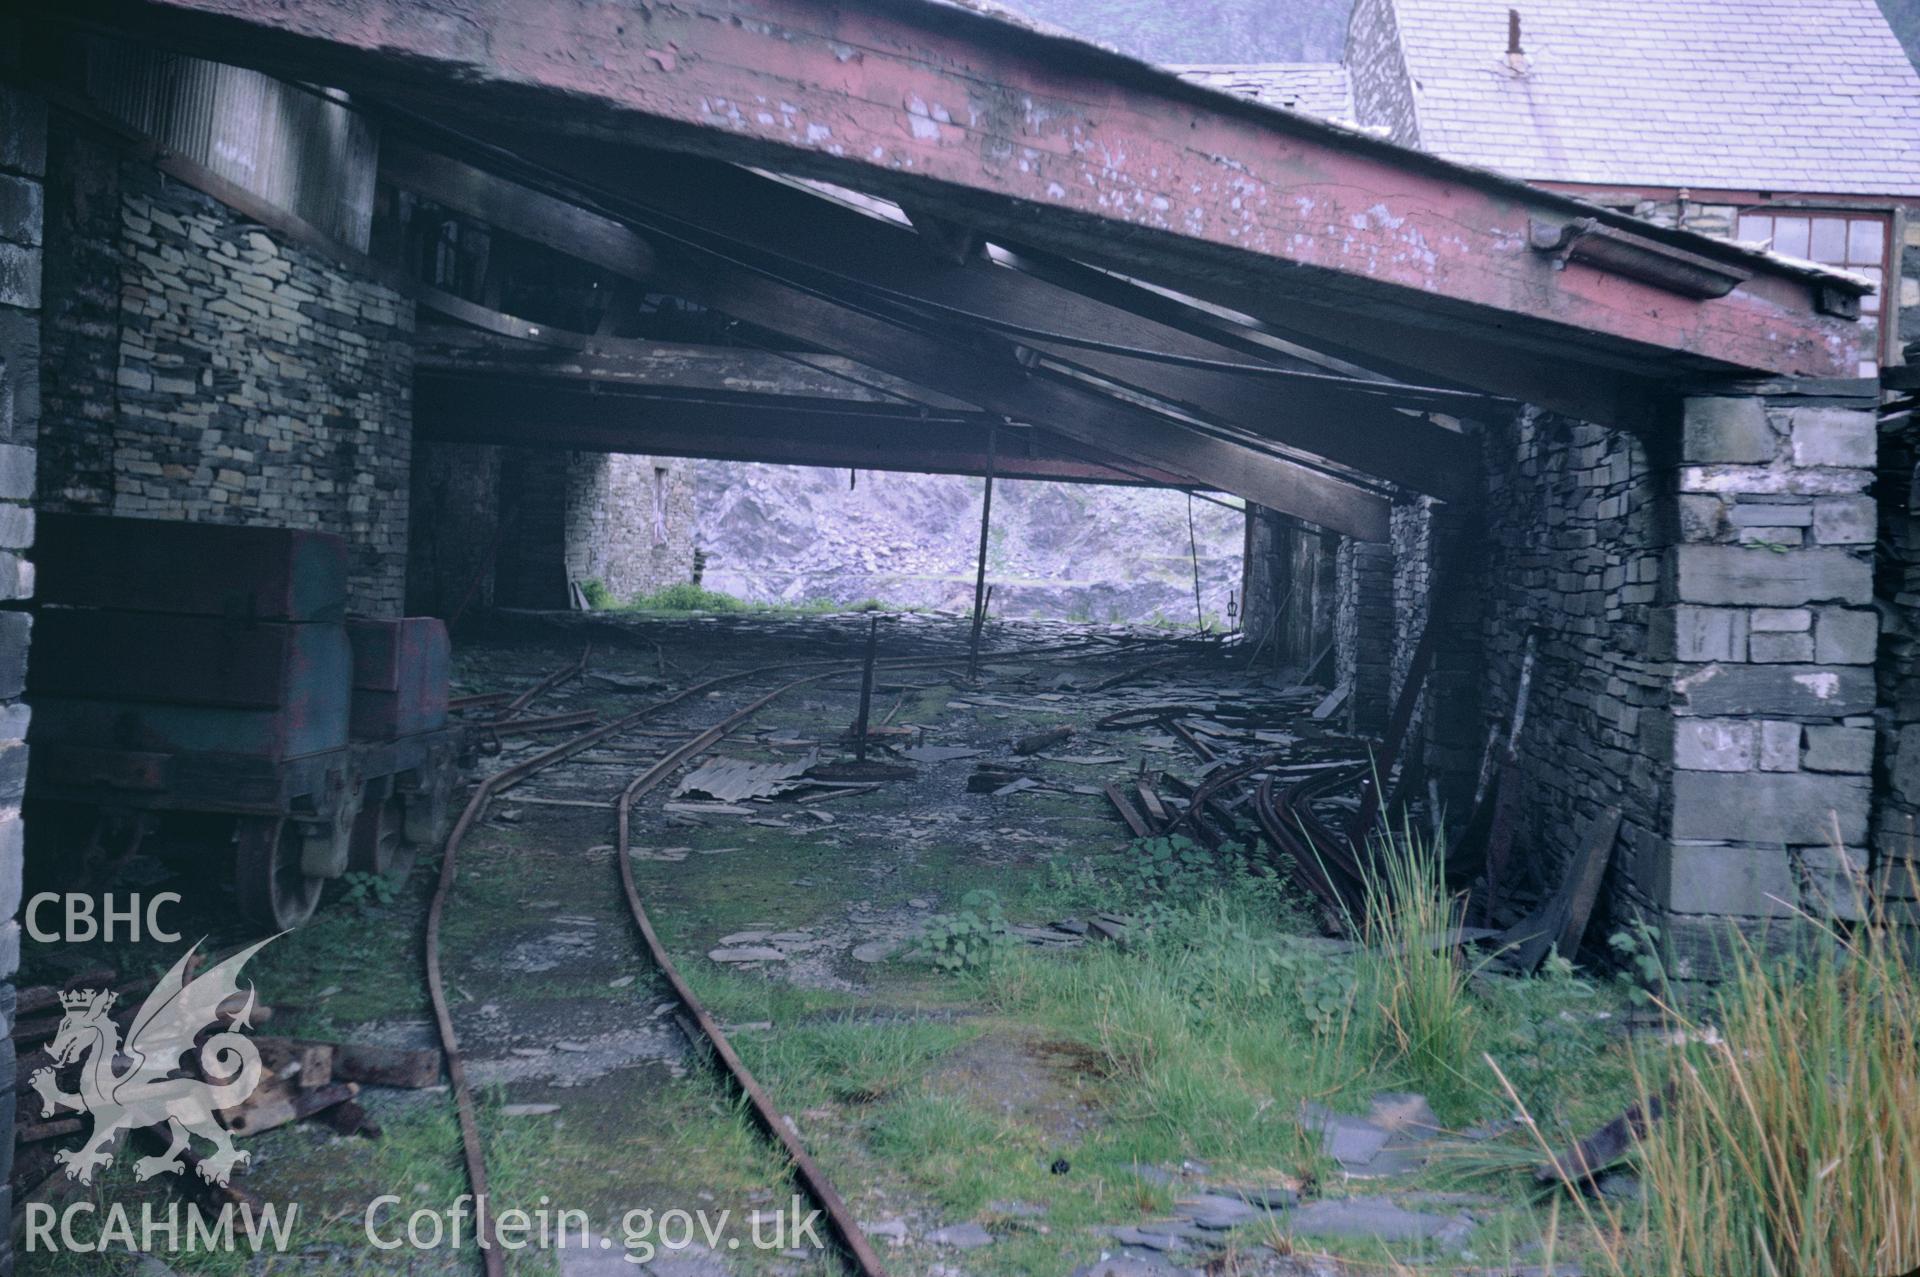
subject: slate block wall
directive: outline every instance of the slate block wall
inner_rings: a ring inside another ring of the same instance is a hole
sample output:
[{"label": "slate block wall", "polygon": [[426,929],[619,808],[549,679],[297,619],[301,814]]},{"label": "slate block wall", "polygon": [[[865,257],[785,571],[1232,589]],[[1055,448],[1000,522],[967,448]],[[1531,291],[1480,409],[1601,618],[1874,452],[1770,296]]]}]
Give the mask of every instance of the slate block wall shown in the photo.
[{"label": "slate block wall", "polygon": [[1341,537],[1337,549],[1334,621],[1336,661],[1335,683],[1351,685],[1345,716],[1350,730],[1360,734],[1378,734],[1384,730],[1389,716],[1396,623],[1394,612],[1394,546],[1389,543],[1369,543]]},{"label": "slate block wall", "polygon": [[[1333,647],[1337,608],[1337,537],[1265,508],[1249,506],[1246,585],[1242,627],[1249,642],[1262,648],[1261,664],[1300,671]],[[1334,663],[1328,660],[1320,676],[1325,679],[1333,677]]]},{"label": "slate block wall", "polygon": [[1875,751],[1876,661],[1879,621],[1874,605],[1873,556],[1878,511],[1867,493],[1877,461],[1876,416],[1870,401],[1787,395],[1768,397],[1702,397],[1686,401],[1677,497],[1679,522],[1672,558],[1671,632],[1660,636],[1673,655],[1672,809],[1661,890],[1669,955],[1679,979],[1716,978],[1727,917],[1749,926],[1799,910],[1845,917],[1856,914],[1855,876],[1865,874]]},{"label": "slate block wall", "polygon": [[494,600],[501,607],[566,610],[570,605],[566,559],[567,482],[570,454],[562,450],[506,448],[500,452],[498,500],[502,530],[495,568]]},{"label": "slate block wall", "polygon": [[1875,592],[1884,625],[1876,665],[1879,740],[1872,833],[1874,882],[1888,899],[1910,900],[1920,895],[1913,883],[1913,870],[1920,869],[1920,516],[1920,430],[1909,419],[1895,418],[1882,427],[1879,439],[1877,502],[1880,522]]},{"label": "slate block wall", "polygon": [[1471,805],[1487,734],[1482,707],[1485,676],[1482,646],[1483,591],[1482,538],[1475,511],[1404,493],[1395,500],[1391,518],[1392,576],[1392,632],[1389,687],[1390,703],[1397,701],[1410,674],[1413,656],[1428,624],[1439,627],[1424,690],[1415,705],[1403,757],[1423,764],[1447,812],[1464,815]]},{"label": "slate block wall", "polygon": [[495,599],[495,562],[501,549],[499,495],[502,450],[492,445],[454,444],[416,439],[411,458],[406,614],[451,618],[492,607]]},{"label": "slate block wall", "polygon": [[694,490],[691,467],[687,463],[641,455],[576,452],[568,455],[566,509],[566,568],[572,581],[598,580],[620,601],[692,580],[694,552]]},{"label": "slate block wall", "polygon": [[1459,724],[1447,772],[1450,793],[1470,795],[1491,727],[1509,722],[1530,633],[1536,658],[1520,744],[1522,819],[1515,845],[1531,853],[1521,870],[1548,887],[1557,883],[1599,809],[1619,805],[1624,817],[1607,891],[1609,913],[1656,910],[1660,899],[1659,871],[1670,769],[1665,735],[1672,674],[1651,646],[1661,607],[1663,563],[1671,526],[1670,478],[1634,435],[1529,409],[1485,431],[1487,488],[1477,552],[1464,554],[1455,589],[1478,589],[1479,636],[1484,659],[1478,686],[1481,714],[1470,719],[1437,706],[1435,717]]},{"label": "slate block wall", "polygon": [[[10,1090],[16,1075],[16,1053],[8,1036],[13,1028],[16,992],[13,981],[19,965],[23,829],[20,811],[26,773],[28,709],[21,700],[31,621],[16,605],[32,593],[31,549],[37,436],[41,417],[39,381],[44,191],[47,116],[44,102],[11,80],[12,68],[0,64],[0,606],[0,747],[0,1081]],[[13,1205],[7,1183],[12,1170],[14,1110],[10,1104],[0,1111],[0,1218],[10,1218]],[[13,1272],[14,1258],[10,1236],[0,1236],[0,1277]],[[0,19],[0,51],[14,24]]]},{"label": "slate block wall", "polygon": [[286,243],[213,200],[132,159],[110,156],[63,127],[55,131],[49,255],[60,283],[58,307],[49,317],[44,381],[54,405],[42,501],[47,508],[169,519],[314,528],[344,535],[351,545],[351,607],[365,615],[399,615],[405,592],[412,383],[412,302],[315,251]]}]

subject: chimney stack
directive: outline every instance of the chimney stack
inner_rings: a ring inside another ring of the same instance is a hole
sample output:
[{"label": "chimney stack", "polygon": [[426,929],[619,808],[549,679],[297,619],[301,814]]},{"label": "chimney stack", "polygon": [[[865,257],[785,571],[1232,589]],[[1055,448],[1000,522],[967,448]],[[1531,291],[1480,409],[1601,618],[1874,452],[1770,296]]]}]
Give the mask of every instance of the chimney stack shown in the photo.
[{"label": "chimney stack", "polygon": [[1522,43],[1520,11],[1516,8],[1510,8],[1508,15],[1508,37],[1507,60],[1511,69],[1518,73],[1526,73],[1527,63]]}]

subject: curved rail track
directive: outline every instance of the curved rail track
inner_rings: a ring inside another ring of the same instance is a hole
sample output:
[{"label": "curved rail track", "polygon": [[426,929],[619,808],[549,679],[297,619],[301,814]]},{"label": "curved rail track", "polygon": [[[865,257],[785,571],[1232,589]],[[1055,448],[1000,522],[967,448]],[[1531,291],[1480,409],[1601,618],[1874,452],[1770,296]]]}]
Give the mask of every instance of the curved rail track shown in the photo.
[{"label": "curved rail track", "polygon": [[[522,781],[689,699],[726,686],[779,676],[810,666],[824,667],[786,680],[665,752],[608,801],[619,828],[615,855],[620,889],[641,939],[690,1023],[753,1111],[757,1124],[790,1160],[796,1180],[825,1215],[847,1258],[861,1277],[885,1277],[885,1267],[837,1191],[782,1119],[776,1106],[681,975],[656,933],[635,885],[630,858],[633,805],[694,758],[713,747],[764,708],[794,690],[860,669],[858,660],[817,660],[751,668],[701,680],[609,723],[581,733],[486,778],[474,790],[448,836],[426,922],[425,966],[428,990],[456,1104],[463,1159],[474,1201],[483,1272],[489,1277],[502,1277],[505,1267],[489,1202],[486,1160],[472,1094],[446,994],[441,966],[441,928],[457,873],[458,854],[464,838],[490,802]],[[1011,649],[988,654],[991,660],[1051,658],[1086,654],[1097,645],[1081,643]],[[587,654],[579,662],[558,670],[512,700],[510,710],[517,713],[550,688],[585,671]],[[877,661],[874,668],[894,670],[948,666],[966,657],[964,651]]]}]

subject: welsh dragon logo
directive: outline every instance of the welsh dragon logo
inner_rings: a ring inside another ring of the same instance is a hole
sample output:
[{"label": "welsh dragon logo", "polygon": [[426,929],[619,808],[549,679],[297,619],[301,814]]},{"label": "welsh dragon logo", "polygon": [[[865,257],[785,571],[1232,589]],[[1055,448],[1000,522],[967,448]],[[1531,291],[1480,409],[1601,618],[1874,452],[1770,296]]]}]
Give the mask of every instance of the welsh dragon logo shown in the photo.
[{"label": "welsh dragon logo", "polygon": [[[248,1027],[255,1001],[251,984],[229,1027],[210,1034],[198,1048],[199,1077],[182,1075],[181,1056],[192,1050],[203,1031],[219,1027],[221,1004],[242,992],[237,981],[242,967],[269,941],[263,939],[188,982],[185,975],[196,944],[157,983],[128,1024],[124,1042],[111,1012],[117,995],[105,990],[80,990],[61,994],[65,1014],[48,1049],[55,1064],[35,1070],[28,1082],[43,1100],[42,1117],[51,1117],[60,1107],[92,1115],[93,1131],[82,1148],[55,1153],[70,1178],[91,1185],[95,1170],[112,1163],[107,1147],[118,1131],[166,1124],[172,1142],[163,1154],[138,1159],[135,1176],[143,1181],[163,1172],[181,1173],[192,1135],[214,1143],[216,1151],[199,1161],[198,1172],[209,1182],[226,1185],[234,1167],[250,1159],[215,1120],[214,1113],[240,1105],[257,1089],[263,1071],[258,1049],[240,1030]],[[83,1058],[76,1094],[60,1091],[55,1070]]]}]

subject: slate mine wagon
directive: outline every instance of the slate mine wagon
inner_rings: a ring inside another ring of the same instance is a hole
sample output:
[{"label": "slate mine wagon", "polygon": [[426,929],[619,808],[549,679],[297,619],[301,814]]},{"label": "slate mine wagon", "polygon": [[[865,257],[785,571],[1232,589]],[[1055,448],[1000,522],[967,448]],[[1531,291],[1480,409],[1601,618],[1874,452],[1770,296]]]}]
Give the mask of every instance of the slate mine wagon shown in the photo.
[{"label": "slate mine wagon", "polygon": [[189,813],[232,835],[236,898],[245,917],[266,930],[299,926],[315,911],[324,882],[355,871],[389,875],[410,870],[419,848],[444,836],[460,753],[459,730],[448,722],[449,643],[443,622],[432,618],[377,620],[347,616],[348,544],[338,536],[312,531],[50,513],[41,519],[37,555],[42,591],[34,625],[39,641],[29,683],[32,704],[30,798],[58,817],[96,831],[103,817],[134,817],[121,826],[145,831],[153,813]]}]

